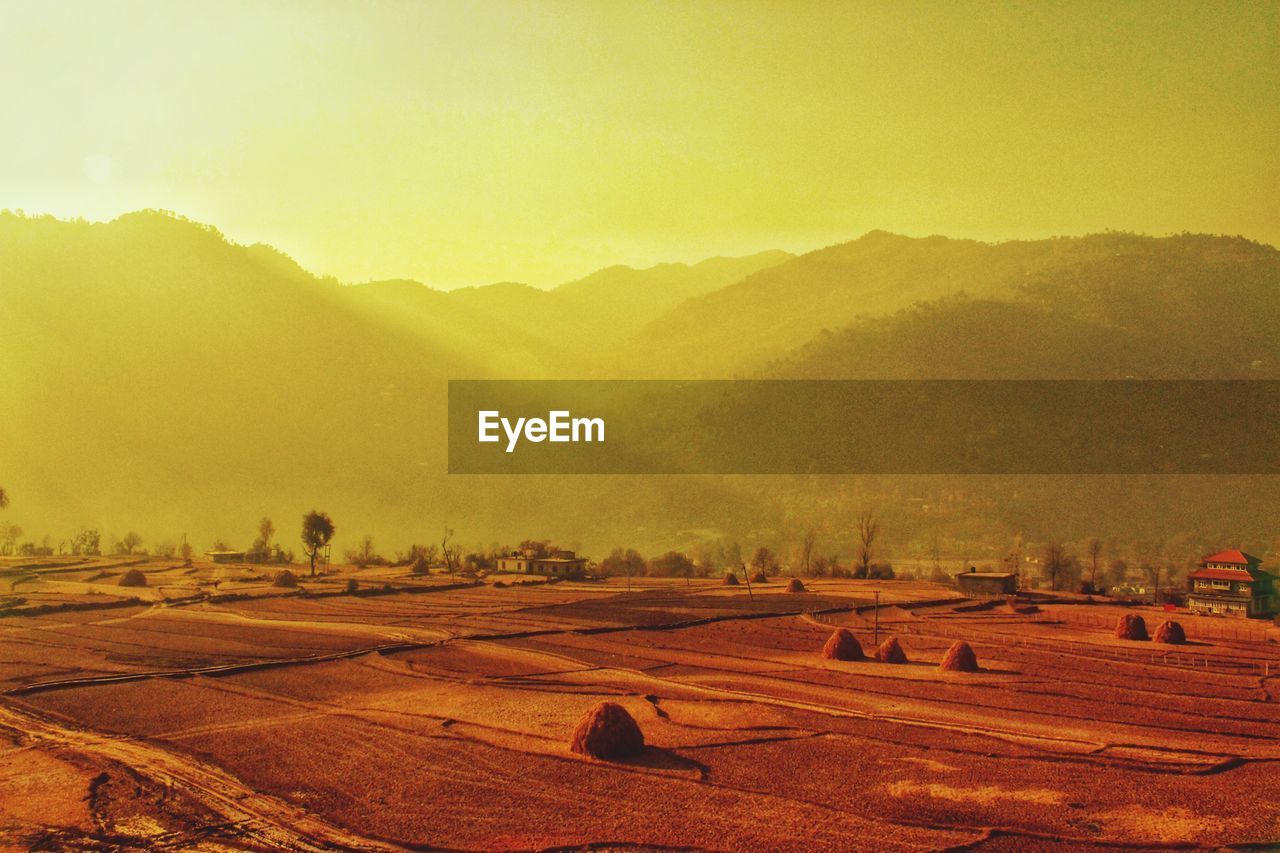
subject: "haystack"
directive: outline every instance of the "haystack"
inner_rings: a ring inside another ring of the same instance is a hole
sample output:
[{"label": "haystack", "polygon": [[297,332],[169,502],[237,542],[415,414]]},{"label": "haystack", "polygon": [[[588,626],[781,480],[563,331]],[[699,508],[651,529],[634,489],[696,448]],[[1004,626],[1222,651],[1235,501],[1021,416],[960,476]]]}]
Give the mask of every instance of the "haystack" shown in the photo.
[{"label": "haystack", "polygon": [[944,671],[975,672],[979,670],[977,658],[971,647],[965,641],[956,641],[948,650],[940,662],[939,668]]},{"label": "haystack", "polygon": [[1145,622],[1142,616],[1130,613],[1124,615],[1118,620],[1115,631],[1115,637],[1121,639],[1144,641],[1149,639]]},{"label": "haystack", "polygon": [[147,586],[147,579],[144,573],[136,569],[131,569],[124,573],[119,582],[119,586],[124,587],[143,587]]},{"label": "haystack", "polygon": [[763,584],[768,582],[767,576],[762,572],[759,571],[750,577],[750,582],[754,584]]},{"label": "haystack", "polygon": [[1154,636],[1155,642],[1170,644],[1186,644],[1186,635],[1179,622],[1168,620],[1161,623],[1157,629]]},{"label": "haystack", "polygon": [[865,660],[865,655],[860,643],[849,629],[841,627],[834,631],[826,642],[822,650],[823,657],[828,659],[844,661],[860,661]]},{"label": "haystack", "polygon": [[297,578],[292,571],[286,569],[281,571],[276,574],[273,580],[273,586],[285,588],[298,588],[298,582]]},{"label": "haystack", "polygon": [[738,585],[739,583],[738,579],[735,573],[731,572],[726,572],[724,576],[724,585]]},{"label": "haystack", "polygon": [[786,590],[791,593],[800,593],[805,592],[805,587],[799,578],[792,577],[788,582]]},{"label": "haystack", "polygon": [[896,637],[890,637],[877,648],[875,655],[876,659],[881,662],[895,664],[904,664],[908,663],[908,659],[904,651]]},{"label": "haystack", "polygon": [[620,705],[608,701],[598,703],[585,714],[575,728],[571,736],[570,749],[574,752],[606,760],[614,760],[638,754],[644,747],[644,737],[633,717]]}]

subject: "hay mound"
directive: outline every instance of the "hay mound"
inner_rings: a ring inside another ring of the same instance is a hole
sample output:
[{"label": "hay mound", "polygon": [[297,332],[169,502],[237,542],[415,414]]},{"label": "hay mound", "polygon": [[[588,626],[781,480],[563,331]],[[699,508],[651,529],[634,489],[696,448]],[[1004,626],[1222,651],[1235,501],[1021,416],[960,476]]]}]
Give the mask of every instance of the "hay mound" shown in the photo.
[{"label": "hay mound", "polygon": [[739,583],[737,576],[732,572],[726,572],[724,576],[724,585],[738,585]]},{"label": "hay mound", "polygon": [[298,582],[297,577],[289,570],[283,570],[276,574],[273,580],[273,586],[284,588],[298,588]]},{"label": "hay mound", "polygon": [[838,628],[831,635],[826,642],[822,650],[822,656],[827,659],[846,661],[860,661],[865,660],[865,655],[859,642],[851,631],[846,628]]},{"label": "hay mound", "polygon": [[757,572],[750,578],[750,582],[754,584],[763,584],[768,582],[767,576],[762,572]]},{"label": "hay mound", "polygon": [[890,637],[877,648],[875,655],[876,659],[881,662],[895,664],[904,664],[908,663],[908,659],[904,651],[896,637]]},{"label": "hay mound", "polygon": [[639,753],[644,747],[644,736],[632,716],[620,705],[610,702],[600,702],[589,710],[578,723],[571,736],[570,748],[573,752],[608,760],[623,758]]},{"label": "hay mound", "polygon": [[786,590],[791,593],[798,593],[805,592],[805,587],[799,578],[792,577],[788,582]]},{"label": "hay mound", "polygon": [[1145,641],[1149,639],[1145,622],[1142,616],[1135,614],[1125,614],[1118,620],[1114,634],[1116,638],[1130,640]]},{"label": "hay mound", "polygon": [[1178,622],[1169,620],[1161,623],[1157,629],[1154,636],[1155,642],[1170,644],[1186,644],[1186,636],[1183,628]]},{"label": "hay mound", "polygon": [[124,587],[147,587],[147,578],[141,571],[135,568],[127,571],[121,578],[119,582],[119,586]]},{"label": "hay mound", "polygon": [[948,650],[939,664],[939,668],[944,671],[975,672],[979,670],[977,658],[971,647],[965,641],[956,641]]}]

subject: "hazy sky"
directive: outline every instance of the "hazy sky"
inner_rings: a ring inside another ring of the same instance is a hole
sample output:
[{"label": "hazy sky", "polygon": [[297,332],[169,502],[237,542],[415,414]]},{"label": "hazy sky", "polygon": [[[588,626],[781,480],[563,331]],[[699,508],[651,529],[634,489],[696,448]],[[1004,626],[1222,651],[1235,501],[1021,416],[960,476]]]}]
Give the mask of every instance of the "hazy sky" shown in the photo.
[{"label": "hazy sky", "polygon": [[1280,2],[813,3],[483,2],[38,2],[0,0],[0,207],[100,219],[142,207],[167,208],[216,225],[236,241],[273,243],[313,270],[349,280],[410,276],[441,287],[513,279],[546,286],[615,262],[642,265],[778,247],[804,251],[874,229],[1004,239],[1114,229],[1226,232],[1280,244]]}]

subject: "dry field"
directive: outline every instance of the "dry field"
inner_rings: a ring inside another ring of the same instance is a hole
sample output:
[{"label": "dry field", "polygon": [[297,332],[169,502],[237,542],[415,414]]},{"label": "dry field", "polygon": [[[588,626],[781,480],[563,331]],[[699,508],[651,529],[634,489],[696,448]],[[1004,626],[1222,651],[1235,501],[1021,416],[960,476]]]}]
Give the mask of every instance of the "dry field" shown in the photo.
[{"label": "dry field", "polygon": [[[1116,640],[1108,627],[1124,610],[1104,604],[1038,601],[975,607],[941,586],[912,582],[814,581],[799,595],[775,582],[752,590],[709,582],[570,583],[503,586],[407,576],[400,570],[339,570],[293,590],[276,588],[248,567],[142,565],[149,585],[135,592],[111,583],[125,568],[100,563],[37,568],[0,565],[0,594],[27,599],[0,611],[0,844],[19,849],[450,849],[647,848],[785,850],[1215,848],[1280,840],[1280,648],[1268,639],[1223,640],[1218,621],[1179,616],[1191,643],[1180,647]],[[642,728],[648,747],[637,757],[612,763],[570,753],[569,733],[586,710],[605,698],[626,708]],[[911,661],[905,665],[825,660],[818,652],[835,625],[850,627],[869,652],[875,639],[897,636]],[[936,665],[954,639],[967,639],[983,667],[979,673],[941,673]],[[1167,614],[1140,608],[1152,631]],[[346,594],[349,577],[374,594]]]}]

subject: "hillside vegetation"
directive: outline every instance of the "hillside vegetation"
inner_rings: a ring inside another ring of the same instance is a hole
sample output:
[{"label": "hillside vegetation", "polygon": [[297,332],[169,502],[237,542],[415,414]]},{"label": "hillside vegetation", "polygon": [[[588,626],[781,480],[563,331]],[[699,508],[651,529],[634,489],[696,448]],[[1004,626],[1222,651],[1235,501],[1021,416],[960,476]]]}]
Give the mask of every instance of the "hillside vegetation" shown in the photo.
[{"label": "hillside vegetation", "polygon": [[[1271,536],[1280,501],[1270,480],[1129,481],[796,477],[449,477],[445,472],[445,391],[447,378],[757,376],[794,378],[1275,377],[1280,370],[1280,252],[1243,239],[1192,235],[1159,239],[1119,233],[995,245],[937,237],[914,239],[879,232],[795,258],[779,252],[638,270],[614,266],[548,292],[512,283],[443,293],[407,280],[348,286],[312,275],[274,248],[231,244],[215,230],[167,214],[143,212],[96,224],[0,214],[0,458],[13,505],[6,513],[32,534],[65,538],[84,525],[166,539],[247,541],[260,515],[288,519],[318,505],[338,519],[338,549],[369,532],[391,543],[428,540],[448,523],[471,542],[547,537],[600,554],[619,543],[663,550],[713,538],[782,545],[810,525],[822,526],[833,550],[851,554],[851,523],[861,506],[879,506],[892,549],[918,551],[936,535],[977,541],[1021,533],[1031,536],[1166,536],[1189,531],[1238,540]],[[804,412],[779,412],[779,427]]]}]

